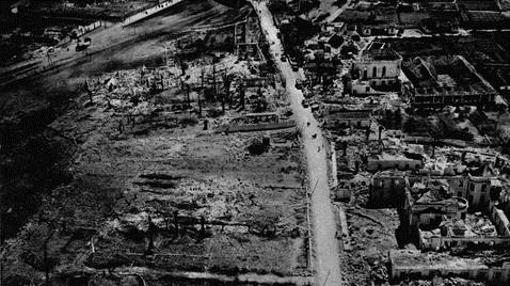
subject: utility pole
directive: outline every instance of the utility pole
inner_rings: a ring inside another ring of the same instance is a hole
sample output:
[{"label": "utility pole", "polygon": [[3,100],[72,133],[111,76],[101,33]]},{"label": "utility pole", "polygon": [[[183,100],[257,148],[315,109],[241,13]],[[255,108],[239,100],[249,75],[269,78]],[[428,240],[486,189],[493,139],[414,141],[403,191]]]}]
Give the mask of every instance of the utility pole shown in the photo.
[{"label": "utility pole", "polygon": [[155,226],[150,215],[148,217],[148,237],[149,235],[148,241],[149,239],[146,251],[146,254],[150,255],[153,254],[155,246],[154,243],[154,238]]},{"label": "utility pole", "polygon": [[53,64],[52,60],[49,49],[47,52],[47,57],[49,66],[52,66]]},{"label": "utility pole", "polygon": [[46,286],[50,286],[49,268],[48,261],[48,243],[51,236],[52,235],[47,235],[49,236],[45,239],[43,247],[44,247],[44,256],[43,261],[44,259],[45,277],[45,282]]},{"label": "utility pole", "polygon": [[183,58],[180,56],[178,56],[178,59],[181,70],[181,75],[184,75],[186,73],[185,70],[185,64]]},{"label": "utility pole", "polygon": [[46,224],[47,226],[48,233],[46,235],[42,244],[43,250],[43,260],[45,276],[45,284],[46,286],[50,286],[51,285],[50,276],[50,271],[51,271],[48,259],[48,245],[53,236],[54,232],[56,231],[55,226],[53,219],[50,215],[46,213],[42,213],[39,218],[39,221]]}]

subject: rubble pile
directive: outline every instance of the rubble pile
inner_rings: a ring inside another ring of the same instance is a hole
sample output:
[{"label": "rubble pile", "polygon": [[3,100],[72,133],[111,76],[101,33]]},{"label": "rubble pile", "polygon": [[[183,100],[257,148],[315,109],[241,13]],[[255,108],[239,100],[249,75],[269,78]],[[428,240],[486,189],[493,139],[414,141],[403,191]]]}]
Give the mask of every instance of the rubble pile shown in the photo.
[{"label": "rubble pile", "polygon": [[468,233],[464,234],[467,236],[475,236],[479,235],[486,236],[498,236],[496,228],[491,221],[489,217],[485,216],[480,212],[476,212],[473,214],[467,214],[466,218],[464,221],[468,229]]}]

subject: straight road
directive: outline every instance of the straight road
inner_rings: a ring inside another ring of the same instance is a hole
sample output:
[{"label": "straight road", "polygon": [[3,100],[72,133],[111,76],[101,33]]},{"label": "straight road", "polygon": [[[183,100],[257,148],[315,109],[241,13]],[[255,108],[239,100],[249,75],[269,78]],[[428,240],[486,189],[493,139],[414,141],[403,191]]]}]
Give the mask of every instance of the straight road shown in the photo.
[{"label": "straight road", "polygon": [[338,243],[335,236],[336,232],[336,225],[330,197],[328,181],[327,161],[321,130],[310,109],[303,107],[301,103],[304,98],[302,92],[295,87],[297,73],[293,72],[289,63],[280,59],[283,50],[283,46],[277,36],[278,29],[274,24],[272,15],[265,2],[257,2],[250,0],[258,14],[262,29],[270,45],[270,52],[286,83],[286,89],[296,121],[302,135],[308,171],[311,196],[312,229],[314,238],[314,250],[316,277],[316,285],[321,286],[341,285],[341,276],[338,255]]},{"label": "straight road", "polygon": [[330,23],[334,21],[339,15],[345,11],[347,7],[349,7],[352,1],[353,0],[347,0],[347,2],[341,7],[332,14],[325,19],[325,22]]}]

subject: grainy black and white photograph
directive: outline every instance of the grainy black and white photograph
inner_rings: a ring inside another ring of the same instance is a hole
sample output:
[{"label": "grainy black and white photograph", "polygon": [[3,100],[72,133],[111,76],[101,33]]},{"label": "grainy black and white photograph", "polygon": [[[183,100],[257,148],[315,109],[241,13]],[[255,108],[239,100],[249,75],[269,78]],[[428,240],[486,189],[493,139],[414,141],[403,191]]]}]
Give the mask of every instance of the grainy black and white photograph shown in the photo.
[{"label": "grainy black and white photograph", "polygon": [[13,0],[0,0],[0,286],[470,286],[510,286],[510,17],[510,0]]}]

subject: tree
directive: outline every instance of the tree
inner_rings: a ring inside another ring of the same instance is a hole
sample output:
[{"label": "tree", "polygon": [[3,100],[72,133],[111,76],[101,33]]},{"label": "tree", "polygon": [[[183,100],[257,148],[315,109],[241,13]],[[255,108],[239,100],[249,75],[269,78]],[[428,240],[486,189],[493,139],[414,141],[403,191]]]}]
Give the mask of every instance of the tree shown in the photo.
[{"label": "tree", "polygon": [[224,112],[224,106],[225,100],[228,101],[229,105],[229,108],[232,108],[232,100],[230,96],[230,88],[232,80],[233,80],[231,75],[230,75],[225,72],[222,77],[223,79],[224,89],[225,95],[223,100],[222,98],[222,107]]},{"label": "tree", "polygon": [[395,111],[394,115],[395,125],[395,127],[398,129],[400,129],[402,124],[402,114],[400,108],[399,108]]},{"label": "tree", "polygon": [[187,65],[184,61],[182,57],[180,57],[179,55],[178,60],[181,70],[181,75],[182,75],[186,74],[187,66]]},{"label": "tree", "polygon": [[185,88],[186,92],[187,104],[187,108],[190,108],[191,106],[191,98],[190,94],[191,88],[189,84],[186,84],[186,90]]},{"label": "tree", "polygon": [[58,247],[52,247],[52,239],[56,231],[56,219],[59,217],[57,212],[53,213],[45,212],[44,211],[40,213],[38,221],[33,223],[30,223],[25,227],[23,235],[27,236],[23,241],[21,258],[35,269],[39,271],[43,271],[45,275],[45,285],[49,286],[51,283],[50,274],[59,262],[59,254],[54,250]]},{"label": "tree", "polygon": [[147,232],[148,238],[148,243],[146,251],[146,254],[150,255],[154,253],[154,247],[155,249],[154,240],[154,236],[157,230],[156,226],[155,225],[152,220],[151,216],[149,213],[148,220],[148,228]]},{"label": "tree", "polygon": [[201,118],[202,114],[202,105],[201,94],[200,92],[197,96],[198,105],[199,109],[199,115]]},{"label": "tree", "polygon": [[268,104],[268,103],[260,88],[259,88],[257,93],[257,97],[255,103],[254,111],[257,112],[263,112],[267,110]]},{"label": "tree", "polygon": [[291,10],[286,1],[282,0],[270,0],[268,6],[268,7],[272,13],[277,14],[281,12],[286,12]]},{"label": "tree", "polygon": [[90,103],[92,104],[93,102],[93,93],[89,86],[88,82],[86,79],[83,85],[83,92],[84,90],[87,94],[89,98]]}]

